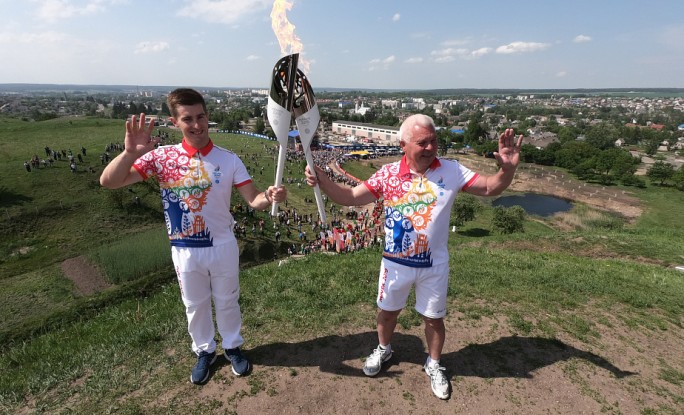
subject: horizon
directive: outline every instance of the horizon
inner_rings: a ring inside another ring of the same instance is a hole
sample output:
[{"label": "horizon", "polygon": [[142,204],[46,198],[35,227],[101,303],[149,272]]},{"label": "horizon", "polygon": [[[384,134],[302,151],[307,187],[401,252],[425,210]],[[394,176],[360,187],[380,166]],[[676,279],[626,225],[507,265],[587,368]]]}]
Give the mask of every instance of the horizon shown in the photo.
[{"label": "horizon", "polygon": [[[534,92],[546,93],[555,92],[619,92],[623,93],[638,92],[665,92],[684,93],[684,88],[674,87],[619,87],[597,88],[472,88],[437,88],[421,89],[367,88],[356,88],[324,87],[314,88],[323,92],[334,92],[357,91],[376,93],[381,92],[428,92],[451,91],[456,92],[463,91],[467,92],[488,91],[529,93]],[[108,89],[151,89],[155,90],[164,89],[171,90],[180,87],[190,87],[202,91],[211,89],[222,90],[260,90],[268,89],[267,87],[245,86],[232,86],[166,85],[107,84],[39,83],[0,83],[0,93],[20,90],[21,88],[38,90],[52,88],[62,91],[69,88],[78,89],[95,89],[99,88]]]},{"label": "horizon", "polygon": [[300,53],[300,61],[314,89],[377,90],[499,89],[514,90],[621,89],[667,89],[684,87],[680,72],[684,64],[684,22],[684,2],[631,0],[596,2],[584,0],[568,3],[493,0],[486,3],[457,3],[447,0],[436,0],[428,6],[409,0],[348,1],[343,4],[294,0],[286,13],[302,46],[282,48],[272,28],[270,14],[274,0],[176,0],[171,7],[159,7],[156,3],[125,0],[34,0],[27,2],[0,0],[6,17],[0,33],[0,57],[11,64],[0,67],[0,80],[12,84],[99,85],[204,85],[203,88],[241,88],[227,85],[254,85],[246,88],[269,88],[273,66],[280,57],[290,53]]}]

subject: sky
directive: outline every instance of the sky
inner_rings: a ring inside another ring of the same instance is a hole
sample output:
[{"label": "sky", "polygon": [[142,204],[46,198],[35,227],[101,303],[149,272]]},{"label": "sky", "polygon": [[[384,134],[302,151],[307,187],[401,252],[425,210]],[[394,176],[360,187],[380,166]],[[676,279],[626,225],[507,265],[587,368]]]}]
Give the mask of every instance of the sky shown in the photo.
[{"label": "sky", "polygon": [[[638,88],[684,88],[684,0],[469,0],[177,0],[0,0],[0,83],[25,83],[253,88],[270,88],[272,68],[281,57],[296,52],[300,54],[300,68],[305,72],[313,88],[398,89],[502,88],[507,89]],[[286,16],[302,46],[281,47],[270,20],[275,1],[286,6]]]}]

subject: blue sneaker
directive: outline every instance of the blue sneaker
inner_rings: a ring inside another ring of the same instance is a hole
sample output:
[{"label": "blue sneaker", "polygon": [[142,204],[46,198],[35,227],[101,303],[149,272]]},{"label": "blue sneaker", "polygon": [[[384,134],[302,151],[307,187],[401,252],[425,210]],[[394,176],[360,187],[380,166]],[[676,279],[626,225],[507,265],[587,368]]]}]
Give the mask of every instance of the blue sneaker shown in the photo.
[{"label": "blue sneaker", "polygon": [[211,365],[215,362],[216,358],[216,352],[211,352],[201,351],[198,356],[198,360],[196,364],[193,368],[191,374],[191,382],[194,384],[202,384],[206,382],[208,378],[210,373],[210,369]]},{"label": "blue sneaker", "polygon": [[251,366],[249,361],[244,357],[239,347],[231,349],[224,350],[225,356],[227,360],[231,363],[233,375],[234,374],[237,376],[242,376],[246,374],[250,371]]}]

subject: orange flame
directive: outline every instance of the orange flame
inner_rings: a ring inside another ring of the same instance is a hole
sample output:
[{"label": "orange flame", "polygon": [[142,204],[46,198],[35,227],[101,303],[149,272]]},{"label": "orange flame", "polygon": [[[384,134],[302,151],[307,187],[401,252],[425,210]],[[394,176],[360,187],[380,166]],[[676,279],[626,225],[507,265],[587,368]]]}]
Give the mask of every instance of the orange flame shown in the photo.
[{"label": "orange flame", "polygon": [[273,30],[279,42],[281,53],[285,55],[296,53],[300,53],[299,62],[301,66],[305,69],[304,72],[308,72],[309,63],[300,55],[303,49],[303,45],[300,39],[295,33],[295,26],[289,22],[286,13],[292,9],[293,3],[283,0],[274,0],[273,7],[270,15]]}]

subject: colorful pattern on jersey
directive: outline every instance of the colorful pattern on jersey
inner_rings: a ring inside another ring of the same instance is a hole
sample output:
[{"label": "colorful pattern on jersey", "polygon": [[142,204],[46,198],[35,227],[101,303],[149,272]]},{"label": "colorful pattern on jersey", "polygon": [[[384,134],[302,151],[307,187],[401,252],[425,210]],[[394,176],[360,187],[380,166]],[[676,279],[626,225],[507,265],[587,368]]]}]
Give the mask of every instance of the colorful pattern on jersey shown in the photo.
[{"label": "colorful pattern on jersey", "polygon": [[[412,267],[430,267],[433,263],[433,246],[442,249],[435,240],[446,242],[446,236],[442,237],[442,233],[447,234],[442,227],[448,228],[448,221],[444,224],[444,212],[445,208],[449,210],[458,190],[472,183],[477,175],[456,163],[448,163],[444,168],[437,158],[425,175],[411,174],[404,157],[401,161],[385,165],[366,181],[366,185],[376,197],[384,196],[385,224],[385,243],[383,256],[393,262]],[[453,175],[449,189],[445,186],[444,175]],[[443,260],[441,250],[439,261]]]},{"label": "colorful pattern on jersey", "polygon": [[[229,173],[227,177],[221,170],[221,165],[214,165],[211,157],[226,159],[221,152],[230,153],[212,144],[200,152],[187,146],[181,145],[159,147],[137,160],[134,166],[144,177],[156,176],[159,181],[167,231],[172,245],[187,247],[207,247],[214,246],[214,239],[209,221],[205,216],[207,204],[213,191],[220,193],[214,196],[218,201],[217,213],[225,215],[213,221],[214,226],[232,228],[232,216],[229,212],[229,205],[221,206],[222,199],[230,200],[230,189],[233,183]],[[215,190],[214,187],[219,186],[223,179],[231,181],[220,186],[224,190]],[[210,157],[209,152],[214,149],[214,156]],[[223,235],[227,232],[223,229],[218,229]]]},{"label": "colorful pattern on jersey", "polygon": [[211,191],[212,183],[200,160],[179,154],[176,150],[164,153],[156,160],[168,170],[167,181],[160,182],[161,193],[167,231],[171,240],[185,240],[185,246],[212,246],[212,237],[201,212],[206,203],[208,193]]}]

